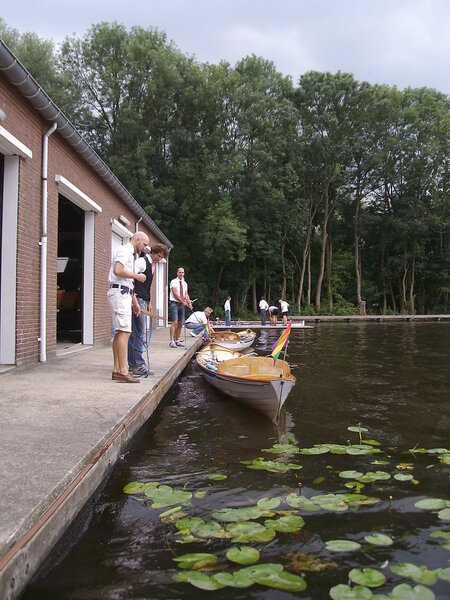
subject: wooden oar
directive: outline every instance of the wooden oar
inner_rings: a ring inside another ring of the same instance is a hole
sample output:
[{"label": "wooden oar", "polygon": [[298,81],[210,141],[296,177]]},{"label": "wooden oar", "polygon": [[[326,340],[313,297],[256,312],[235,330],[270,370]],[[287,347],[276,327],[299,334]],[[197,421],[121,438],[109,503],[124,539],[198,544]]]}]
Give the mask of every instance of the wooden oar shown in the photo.
[{"label": "wooden oar", "polygon": [[150,317],[151,317],[164,320],[166,321],[168,320],[167,318],[157,314],[153,313],[150,312],[142,308],[140,308],[140,312]]}]

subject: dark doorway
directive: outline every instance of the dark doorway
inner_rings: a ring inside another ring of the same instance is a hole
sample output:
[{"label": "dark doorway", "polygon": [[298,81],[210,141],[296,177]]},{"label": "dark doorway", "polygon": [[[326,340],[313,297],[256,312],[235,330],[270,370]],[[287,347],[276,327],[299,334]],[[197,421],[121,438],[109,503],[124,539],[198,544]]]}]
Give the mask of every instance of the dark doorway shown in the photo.
[{"label": "dark doorway", "polygon": [[58,206],[58,252],[57,285],[57,341],[78,343],[82,341],[82,298],[83,264],[84,212],[60,194]]}]

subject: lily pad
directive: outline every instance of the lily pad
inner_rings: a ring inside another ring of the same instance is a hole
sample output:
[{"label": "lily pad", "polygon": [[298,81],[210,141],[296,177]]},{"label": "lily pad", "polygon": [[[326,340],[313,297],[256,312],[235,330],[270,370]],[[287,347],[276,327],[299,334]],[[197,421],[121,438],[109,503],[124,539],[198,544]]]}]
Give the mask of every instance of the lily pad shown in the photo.
[{"label": "lily pad", "polygon": [[450,519],[450,508],[447,508],[440,510],[437,515],[439,519],[446,521],[449,521]]},{"label": "lily pad", "polygon": [[439,572],[437,574],[439,579],[450,582],[450,567],[449,567],[439,570]]},{"label": "lily pad", "polygon": [[375,533],[365,536],[364,539],[369,543],[375,545],[384,546],[388,546],[393,544],[393,542],[392,538],[387,535],[383,534]]},{"label": "lily pad", "polygon": [[276,497],[272,498],[265,497],[260,499],[259,499],[256,506],[262,510],[271,510],[278,507],[281,501],[280,498]]},{"label": "lily pad", "polygon": [[425,565],[419,566],[409,563],[402,563],[398,565],[391,565],[390,570],[396,574],[411,579],[417,583],[428,585],[434,585],[437,581],[437,574],[438,570],[429,570]]},{"label": "lily pad", "polygon": [[396,473],[393,478],[399,481],[409,481],[413,479],[413,475],[409,474],[400,473]]},{"label": "lily pad", "polygon": [[220,526],[218,522],[212,521],[205,522],[203,519],[200,519],[191,525],[191,533],[196,536],[202,538],[212,538],[221,539],[230,537],[229,533]]},{"label": "lily pad", "polygon": [[227,530],[233,535],[232,541],[244,543],[253,542],[267,542],[272,540],[275,536],[275,531],[264,526],[258,523],[248,522],[239,522],[237,523],[231,523],[227,525]]},{"label": "lily pad", "polygon": [[214,481],[219,481],[226,480],[227,478],[227,476],[219,473],[210,473],[205,476],[206,479]]},{"label": "lily pad", "polygon": [[350,426],[346,428],[350,431],[358,433],[363,432],[368,432],[368,429],[364,427],[356,426]]},{"label": "lily pad", "polygon": [[414,588],[407,584],[400,584],[395,586],[391,592],[386,596],[376,596],[373,598],[385,598],[389,600],[435,600],[435,594],[429,589],[421,585],[416,585]]},{"label": "lily pad", "polygon": [[176,581],[189,583],[194,586],[200,589],[210,591],[217,590],[225,587],[225,585],[216,580],[215,576],[209,576],[204,573],[199,572],[195,571],[188,571],[176,573],[172,578]]},{"label": "lily pad", "polygon": [[339,473],[339,477],[349,479],[356,479],[363,476],[363,473],[358,471],[352,470],[345,470],[347,471],[342,471]]},{"label": "lily pad", "polygon": [[199,569],[217,564],[218,558],[216,555],[207,553],[194,553],[190,554],[186,554],[172,559],[179,564],[177,565],[183,569]]},{"label": "lily pad", "polygon": [[362,455],[378,453],[380,452],[380,449],[372,447],[372,446],[362,444],[356,445],[357,444],[353,445],[350,445],[346,447],[346,453],[350,455]]},{"label": "lily pad", "polygon": [[305,524],[304,520],[301,516],[295,515],[291,515],[289,516],[283,516],[277,519],[269,520],[265,520],[265,526],[276,531],[281,532],[293,532],[297,531],[302,528]]},{"label": "lily pad", "polygon": [[247,468],[255,470],[266,470],[270,472],[281,473],[285,473],[291,470],[298,470],[302,468],[302,466],[298,464],[292,463],[288,463],[265,460],[261,457],[256,457],[252,462],[246,461],[242,461],[241,460],[242,464],[246,464]]},{"label": "lily pad", "polygon": [[290,493],[286,498],[286,503],[294,508],[311,512],[319,511],[321,506],[304,497],[294,493]]},{"label": "lily pad", "polygon": [[232,562],[242,565],[251,565],[257,563],[260,557],[260,554],[258,550],[249,546],[242,546],[239,548],[232,548],[226,552],[227,558]]},{"label": "lily pad", "polygon": [[263,574],[255,576],[255,582],[270,588],[294,592],[300,592],[306,589],[307,585],[303,578],[298,575],[283,571],[281,572],[272,572],[268,574]]},{"label": "lily pad", "polygon": [[321,445],[319,446],[315,446],[311,448],[304,448],[300,450],[300,454],[305,455],[317,455],[324,454],[330,452],[330,449],[325,446]]},{"label": "lily pad", "polygon": [[330,540],[326,542],[326,549],[332,552],[345,552],[354,551],[360,549],[361,545],[357,542],[352,541],[348,540],[342,540],[336,539],[334,540]]},{"label": "lily pad", "polygon": [[443,499],[435,498],[429,498],[423,500],[417,501],[414,505],[415,507],[426,510],[439,510],[447,507],[448,505],[447,501]]},{"label": "lily pad", "polygon": [[372,597],[372,593],[370,589],[366,587],[362,586],[351,587],[345,584],[340,584],[331,588],[329,592],[330,597],[334,600],[370,600]]},{"label": "lily pad", "polygon": [[264,452],[270,453],[289,454],[297,454],[301,451],[297,447],[292,444],[275,444],[270,448],[266,448],[261,450]]},{"label": "lily pad", "polygon": [[380,480],[387,480],[391,478],[390,474],[384,471],[368,471],[363,475],[359,477],[355,478],[359,481],[365,483],[369,483]]},{"label": "lily pad", "polygon": [[349,573],[349,579],[358,585],[369,587],[378,587],[384,584],[386,579],[383,573],[375,569],[370,568],[366,568],[360,569],[354,568]]},{"label": "lily pad", "polygon": [[145,488],[145,483],[136,481],[135,482],[131,482],[126,485],[123,489],[123,492],[127,494],[134,494],[143,493]]},{"label": "lily pad", "polygon": [[239,508],[227,508],[214,512],[212,516],[218,521],[227,522],[233,522],[248,521],[259,518],[264,515],[264,510],[256,506],[249,506],[251,507]]},{"label": "lily pad", "polygon": [[250,577],[244,574],[240,570],[233,573],[226,573],[228,572],[218,573],[213,575],[214,580],[225,586],[229,587],[238,588],[246,588],[255,584],[254,580]]}]

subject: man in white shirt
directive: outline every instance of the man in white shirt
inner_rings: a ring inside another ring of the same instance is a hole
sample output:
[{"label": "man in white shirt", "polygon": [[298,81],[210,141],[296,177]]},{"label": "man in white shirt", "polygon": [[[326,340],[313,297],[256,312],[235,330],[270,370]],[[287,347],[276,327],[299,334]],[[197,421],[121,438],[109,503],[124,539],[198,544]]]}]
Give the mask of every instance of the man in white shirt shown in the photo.
[{"label": "man in white shirt", "polygon": [[[197,311],[192,314],[186,321],[186,328],[191,330],[190,335],[194,337],[197,337],[203,333],[208,320],[210,316],[213,311],[210,307],[206,307],[203,311]],[[214,331],[210,325],[210,331]]]},{"label": "man in white shirt", "polygon": [[280,299],[279,302],[281,306],[281,314],[283,319],[283,323],[286,327],[287,325],[287,319],[289,312],[289,304],[284,300]]},{"label": "man in white shirt", "polygon": [[264,298],[265,297],[261,297],[259,304],[260,313],[261,317],[261,325],[265,327],[266,319],[266,312],[268,311],[269,307],[268,303],[267,302]]},{"label": "man in white shirt", "polygon": [[125,383],[138,383],[140,379],[135,379],[128,371],[127,357],[128,341],[131,332],[132,322],[132,310],[136,315],[140,315],[140,308],[133,291],[134,281],[144,282],[146,278],[145,274],[137,272],[135,266],[135,256],[140,254],[149,243],[149,237],[143,232],[137,232],[132,237],[129,243],[119,247],[113,257],[108,279],[110,286],[107,295],[110,308],[114,331],[114,337],[112,346],[114,361],[114,368],[111,379]]},{"label": "man in white shirt", "polygon": [[184,269],[180,266],[177,271],[177,277],[170,281],[170,312],[171,316],[170,339],[169,346],[175,348],[183,345],[179,338],[181,333],[182,327],[185,320],[185,307],[192,309],[192,303],[189,297],[188,290],[188,285],[184,279]]},{"label": "man in white shirt", "polygon": [[225,320],[225,324],[228,328],[231,324],[231,296],[228,295],[226,300],[224,304]]}]

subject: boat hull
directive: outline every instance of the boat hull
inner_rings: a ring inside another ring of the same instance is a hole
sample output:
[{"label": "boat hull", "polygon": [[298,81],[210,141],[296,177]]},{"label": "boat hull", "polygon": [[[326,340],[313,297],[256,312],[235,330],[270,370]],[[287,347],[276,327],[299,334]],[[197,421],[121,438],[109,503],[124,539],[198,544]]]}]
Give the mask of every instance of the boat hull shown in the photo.
[{"label": "boat hull", "polygon": [[201,366],[202,373],[204,377],[211,385],[224,394],[247,406],[264,414],[270,419],[275,422],[278,420],[281,409],[285,402],[295,382],[291,380],[281,379],[265,382],[240,380],[228,378],[221,375],[214,371],[210,370],[206,366]]}]

